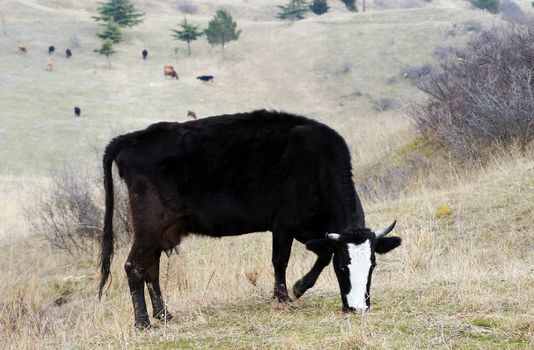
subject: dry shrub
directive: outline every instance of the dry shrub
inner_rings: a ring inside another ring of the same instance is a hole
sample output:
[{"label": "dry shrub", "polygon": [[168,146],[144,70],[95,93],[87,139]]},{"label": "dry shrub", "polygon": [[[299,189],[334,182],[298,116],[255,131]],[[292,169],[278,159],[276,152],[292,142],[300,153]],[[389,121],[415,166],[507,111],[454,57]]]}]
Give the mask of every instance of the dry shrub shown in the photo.
[{"label": "dry shrub", "polygon": [[473,32],[477,33],[481,31],[482,31],[482,26],[481,22],[474,20],[468,20],[464,22],[463,21],[462,25],[467,32]]},{"label": "dry shrub", "polygon": [[420,80],[422,78],[432,73],[432,66],[429,64],[424,64],[424,65],[416,67],[410,67],[402,68],[400,72],[400,73],[403,78],[411,80],[412,82],[416,82]]},{"label": "dry shrub", "polygon": [[516,2],[509,0],[502,0],[500,4],[500,15],[503,20],[511,22],[523,23],[527,23],[528,17],[521,8]]},{"label": "dry shrub", "polygon": [[184,1],[180,1],[177,5],[178,10],[183,13],[186,14],[194,14],[198,12],[198,5],[189,1],[182,0]]},{"label": "dry shrub", "polygon": [[397,99],[389,97],[385,96],[387,97],[382,97],[378,98],[373,101],[373,108],[379,111],[395,110],[400,108],[401,104],[400,103]]},{"label": "dry shrub", "polygon": [[430,96],[426,102],[415,106],[412,112],[416,127],[424,136],[451,151],[456,156],[480,159],[491,151],[508,147],[516,144],[525,151],[529,143],[534,140],[534,90],[534,84],[532,62],[534,62],[534,26],[526,27],[499,27],[484,32],[468,43],[466,47],[455,52],[452,58],[441,62],[441,69],[418,83],[418,87]]},{"label": "dry shrub", "polygon": [[[103,220],[103,188],[101,177],[82,167],[75,168],[66,165],[51,171],[51,182],[49,188],[33,195],[33,200],[31,206],[27,208],[25,217],[32,232],[44,238],[55,248],[67,251],[72,255],[82,253],[92,253],[94,240],[99,238],[102,232]],[[116,229],[118,240],[123,242],[129,240],[130,234],[130,227],[128,223],[128,214],[126,194],[121,184],[116,184]]]}]

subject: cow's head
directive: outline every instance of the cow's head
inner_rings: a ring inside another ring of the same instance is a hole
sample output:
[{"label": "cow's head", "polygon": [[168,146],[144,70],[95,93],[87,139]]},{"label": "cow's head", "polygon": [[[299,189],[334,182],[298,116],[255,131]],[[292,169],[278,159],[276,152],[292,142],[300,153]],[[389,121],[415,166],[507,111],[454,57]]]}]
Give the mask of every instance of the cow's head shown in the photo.
[{"label": "cow's head", "polygon": [[324,239],[316,239],[309,241],[306,245],[307,249],[312,251],[319,255],[330,254],[334,255],[333,262],[336,275],[339,283],[343,306],[343,311],[364,311],[369,309],[370,305],[370,290],[372,273],[375,266],[375,253],[384,254],[400,246],[402,240],[398,237],[384,237],[395,227],[396,221],[388,227],[378,230],[374,232],[368,229],[362,229],[349,233],[327,233]]}]

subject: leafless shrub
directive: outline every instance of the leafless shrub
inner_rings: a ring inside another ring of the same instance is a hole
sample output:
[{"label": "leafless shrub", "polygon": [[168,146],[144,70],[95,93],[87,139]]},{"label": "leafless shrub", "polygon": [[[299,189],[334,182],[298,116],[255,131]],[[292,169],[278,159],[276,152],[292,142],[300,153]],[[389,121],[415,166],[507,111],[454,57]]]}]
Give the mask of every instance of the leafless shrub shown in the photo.
[{"label": "leafless shrub", "polygon": [[466,32],[473,32],[477,33],[481,31],[482,31],[482,26],[481,22],[474,20],[468,20],[464,22],[463,21],[462,25]]},{"label": "leafless shrub", "polygon": [[482,33],[457,52],[455,58],[442,62],[440,71],[433,74],[425,81],[418,84],[420,89],[430,95],[428,100],[414,108],[413,115],[417,129],[425,136],[446,147],[459,156],[480,159],[490,150],[500,147],[507,147],[515,144],[524,150],[534,139],[534,69],[532,65],[534,61],[534,25],[529,27],[500,27]]},{"label": "leafless shrub", "polygon": [[383,111],[390,110],[399,109],[400,105],[399,101],[393,98],[389,97],[381,97],[379,98],[374,100],[373,103],[373,108],[374,108],[379,111]]},{"label": "leafless shrub", "polygon": [[191,2],[189,1],[183,0],[178,2],[177,7],[179,11],[185,14],[194,14],[198,12],[198,5]]},{"label": "leafless shrub", "polygon": [[519,6],[514,1],[508,0],[502,0],[500,3],[500,15],[503,20],[511,22],[521,23],[525,23],[527,20],[527,16]]},{"label": "leafless shrub", "polygon": [[441,45],[439,46],[438,46],[434,49],[433,54],[436,58],[440,60],[444,60],[446,59],[457,50],[454,46],[446,45]]},{"label": "leafless shrub", "polygon": [[425,76],[431,74],[432,70],[432,66],[429,64],[424,64],[424,65],[416,67],[409,67],[401,69],[400,73],[402,77],[403,77],[412,81],[412,82],[416,82]]},{"label": "leafless shrub", "polygon": [[[32,232],[44,237],[53,247],[67,251],[72,255],[91,252],[94,240],[100,238],[103,222],[103,188],[100,177],[78,167],[62,166],[51,171],[51,186],[46,190],[35,194],[33,203],[26,211],[26,219]],[[117,183],[116,200],[117,225],[116,230],[118,240],[123,241],[128,240],[131,234],[128,222],[128,213],[125,193]]]},{"label": "leafless shrub", "polygon": [[441,32],[442,34],[445,38],[454,37],[456,36],[458,32],[458,28],[457,24],[453,24],[453,25],[441,28]]}]

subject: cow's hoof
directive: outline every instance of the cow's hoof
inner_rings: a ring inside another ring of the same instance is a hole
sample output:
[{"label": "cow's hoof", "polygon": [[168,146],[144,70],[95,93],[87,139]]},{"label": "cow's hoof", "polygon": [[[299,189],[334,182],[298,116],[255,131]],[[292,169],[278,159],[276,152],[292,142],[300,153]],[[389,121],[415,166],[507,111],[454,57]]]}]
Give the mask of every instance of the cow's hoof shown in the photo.
[{"label": "cow's hoof", "polygon": [[167,311],[163,310],[153,316],[156,319],[160,321],[164,321],[169,322],[173,318],[172,314]]},{"label": "cow's hoof", "polygon": [[309,288],[305,288],[303,284],[302,280],[299,280],[294,284],[293,289],[293,293],[296,298],[300,298],[306,291]]},{"label": "cow's hoof", "polygon": [[148,319],[144,320],[136,320],[135,323],[135,328],[138,330],[143,331],[148,329],[151,327],[150,323]]},{"label": "cow's hoof", "polygon": [[287,293],[279,293],[275,292],[273,296],[273,300],[274,299],[280,303],[289,303],[293,301],[289,296]]}]

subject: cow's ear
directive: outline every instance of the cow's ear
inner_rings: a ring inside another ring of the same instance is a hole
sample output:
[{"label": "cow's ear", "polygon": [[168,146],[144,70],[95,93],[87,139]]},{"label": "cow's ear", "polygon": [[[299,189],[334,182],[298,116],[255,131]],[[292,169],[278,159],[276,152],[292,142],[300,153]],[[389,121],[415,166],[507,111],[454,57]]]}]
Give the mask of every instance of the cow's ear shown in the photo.
[{"label": "cow's ear", "polygon": [[329,239],[325,238],[321,239],[315,239],[311,240],[306,243],[306,248],[311,251],[319,255],[332,254],[335,250],[335,246],[333,242]]},{"label": "cow's ear", "polygon": [[387,253],[392,250],[400,246],[401,244],[401,238],[399,237],[382,237],[384,238],[379,238],[376,243],[375,250],[376,253],[381,254]]}]

